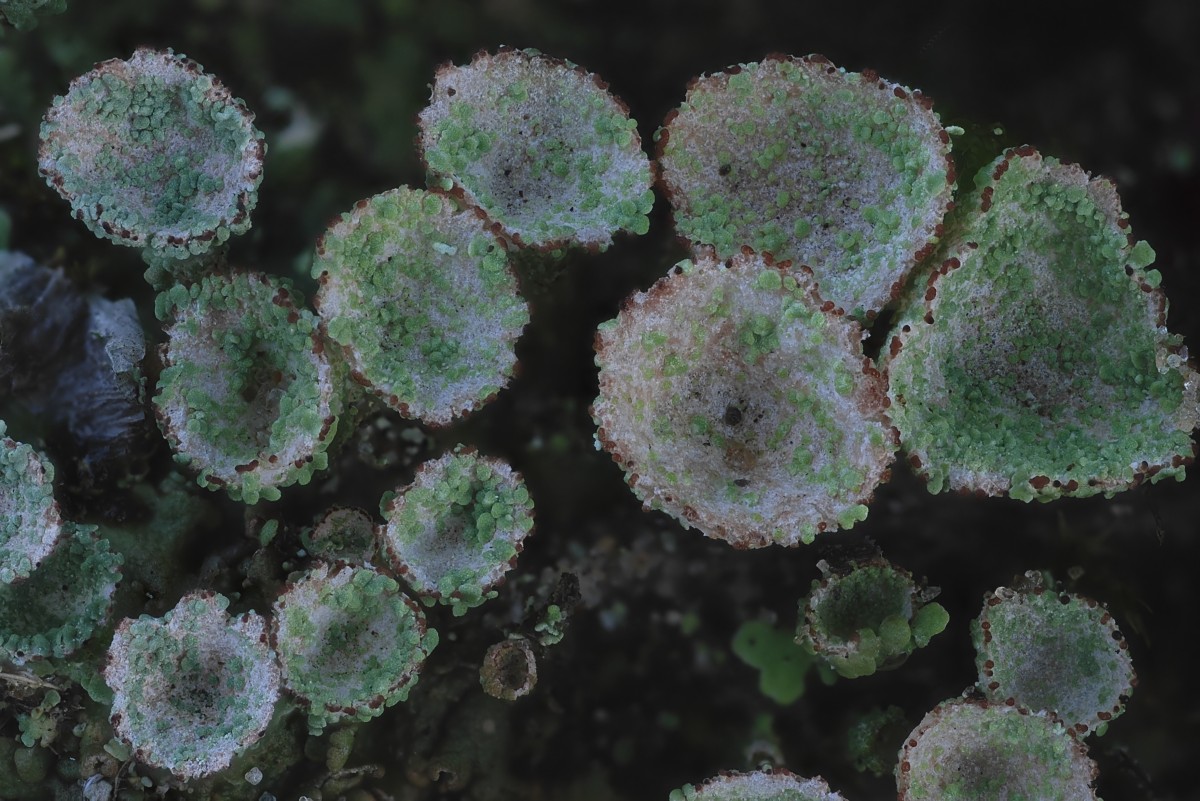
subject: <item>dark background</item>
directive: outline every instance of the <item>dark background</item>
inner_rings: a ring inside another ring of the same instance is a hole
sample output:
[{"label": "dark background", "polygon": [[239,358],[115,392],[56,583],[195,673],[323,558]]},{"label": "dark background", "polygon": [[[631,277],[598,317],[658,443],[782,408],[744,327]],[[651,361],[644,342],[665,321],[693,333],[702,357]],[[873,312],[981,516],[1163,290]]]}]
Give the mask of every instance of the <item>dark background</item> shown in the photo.
[{"label": "dark background", "polygon": [[[519,345],[522,375],[497,403],[449,430],[431,433],[383,414],[393,446],[398,431],[419,429],[425,438],[383,470],[366,467],[356,453],[390,447],[361,432],[336,468],[352,479],[286,492],[275,513],[294,529],[331,502],[354,503],[374,511],[380,493],[408,480],[412,463],[460,441],[507,458],[527,475],[540,524],[500,598],[458,620],[432,611],[443,641],[409,702],[367,728],[350,764],[380,764],[387,773],[364,786],[401,798],[665,799],[671,789],[728,770],[750,769],[764,753],[803,775],[821,774],[849,799],[894,798],[894,784],[853,771],[842,741],[846,728],[871,707],[896,703],[913,726],[927,710],[975,681],[968,626],[986,592],[1028,569],[1042,569],[1110,606],[1130,643],[1140,681],[1127,711],[1093,747],[1105,799],[1194,799],[1197,641],[1200,498],[1192,482],[1139,488],[1112,498],[1037,504],[929,495],[903,467],[877,494],[866,523],[807,548],[740,553],[639,509],[608,457],[594,452],[588,406],[596,393],[591,334],[629,292],[647,287],[682,255],[660,201],[648,236],[623,239],[602,256],[570,256],[555,278],[542,275],[530,288],[534,321]],[[596,71],[629,104],[645,143],[695,75],[776,52],[822,53],[847,70],[871,69],[933,97],[945,124],[960,124],[993,148],[1024,143],[1116,180],[1135,233],[1156,248],[1173,331],[1200,343],[1200,5],[1176,0],[1146,0],[1109,16],[1096,4],[863,3],[532,0],[335,2],[331,0],[74,1],[65,14],[0,39],[0,205],[14,221],[12,244],[112,297],[134,296],[151,328],[150,299],[137,254],[93,238],[36,175],[36,125],[52,97],[99,59],[128,57],[138,45],[175,48],[198,61],[254,110],[270,147],[253,230],[232,245],[233,263],[294,277],[304,291],[311,246],[331,219],[359,199],[401,184],[422,185],[413,124],[437,65],[503,44],[538,48]],[[896,671],[825,687],[814,679],[803,699],[785,708],[758,693],[756,671],[733,656],[728,645],[741,622],[763,616],[790,630],[820,558],[870,538],[889,558],[940,587],[952,620],[947,631]],[[579,577],[584,595],[563,642],[542,654],[540,684],[530,697],[508,705],[485,698],[472,681],[484,647],[530,625],[525,607],[538,608],[564,571]],[[224,523],[196,541],[195,558],[236,552],[242,540],[240,507],[214,495]],[[81,519],[115,514],[96,499],[77,499]],[[289,788],[313,771],[302,764],[278,783]],[[238,560],[223,556],[226,571],[237,574]]]}]

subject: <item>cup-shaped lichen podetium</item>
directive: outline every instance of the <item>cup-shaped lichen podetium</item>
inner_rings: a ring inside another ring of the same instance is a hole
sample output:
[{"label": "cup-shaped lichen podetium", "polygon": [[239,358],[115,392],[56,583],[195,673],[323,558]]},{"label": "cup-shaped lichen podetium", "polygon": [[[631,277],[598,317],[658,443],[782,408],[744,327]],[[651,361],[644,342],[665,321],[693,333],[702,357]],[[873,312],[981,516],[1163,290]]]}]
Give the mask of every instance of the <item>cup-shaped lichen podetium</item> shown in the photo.
[{"label": "cup-shaped lichen podetium", "polygon": [[447,196],[400,187],[359,202],[324,234],[317,246],[312,274],[321,284],[315,302],[330,339],[342,346],[354,377],[401,414],[442,426],[486,403],[506,385],[516,366],[514,344],[530,318],[527,306],[520,294],[503,245],[475,211],[459,211]]},{"label": "cup-shaped lichen podetium", "polygon": [[382,511],[387,523],[380,530],[381,546],[394,568],[427,603],[438,601],[451,606],[455,617],[497,595],[494,589],[514,563],[533,524],[533,504],[522,477],[505,462],[458,449],[420,467],[412,483],[383,500]]},{"label": "cup-shaped lichen podetium", "polygon": [[171,52],[141,48],[129,60],[107,60],[73,81],[66,95],[55,98],[42,123],[39,169],[49,185],[70,203],[76,217],[96,235],[126,245],[145,248],[157,255],[181,259],[203,253],[247,229],[261,179],[265,142],[245,104],[191,60]]},{"label": "cup-shaped lichen podetium", "polygon": [[433,182],[483,210],[517,244],[543,249],[575,244],[598,249],[607,248],[617,230],[644,234],[649,228],[648,214],[654,202],[652,168],[626,106],[608,92],[606,82],[576,65],[529,50],[503,50],[496,54],[480,53],[466,66],[443,65],[435,76],[430,105],[420,114],[420,146]]},{"label": "cup-shaped lichen podetium", "polygon": [[17,442],[5,436],[6,424],[0,420],[0,586],[25,578],[50,554],[64,529],[61,514],[53,493],[54,468],[29,445]]},{"label": "cup-shaped lichen podetium", "polygon": [[998,799],[1037,799],[1041,801],[1097,801],[1092,784],[1098,772],[1085,747],[1047,713],[1031,713],[1022,707],[953,698],[936,706],[906,738],[896,769],[898,801],[994,801]]},{"label": "cup-shaped lichen podetium", "polygon": [[823,308],[804,272],[787,274],[786,267],[746,252],[723,264],[708,256],[681,263],[647,292],[630,296],[617,318],[601,325],[596,340],[600,392],[593,408],[598,444],[608,450],[625,472],[632,490],[649,508],[662,509],[686,526],[741,547],[812,542],[820,531],[848,527],[865,518],[872,491],[885,477],[897,445],[885,412],[885,380],[863,355],[859,325]]},{"label": "cup-shaped lichen podetium", "polygon": [[417,681],[420,667],[439,641],[436,630],[426,628],[425,618],[415,603],[400,591],[397,582],[368,566],[321,563],[305,573],[275,601],[272,634],[281,661],[283,686],[297,696],[308,712],[309,731],[317,735],[329,723],[349,718],[364,721],[380,715],[384,709],[404,700]]},{"label": "cup-shaped lichen podetium", "polygon": [[858,318],[872,315],[898,294],[908,272],[933,249],[955,184],[948,136],[923,94],[884,80],[872,72],[848,73],[816,55],[803,58],[776,56],[694,79],[681,106],[669,114],[657,135],[662,178],[680,235],[695,243],[713,246],[721,258],[729,258],[745,246],[813,268],[822,296]]},{"label": "cup-shaped lichen podetium", "polygon": [[227,615],[228,599],[214,592],[190,593],[160,619],[147,616],[123,621],[116,631],[108,656],[105,679],[114,694],[111,721],[117,735],[133,748],[137,759],[149,765],[164,768],[185,780],[205,776],[227,767],[233,758],[258,740],[271,720],[280,687],[280,674],[262,617],[251,612],[232,619]]},{"label": "cup-shaped lichen podetium", "polygon": [[1042,586],[1040,574],[1030,572],[1023,587],[1013,588],[1001,587],[986,596],[980,617],[971,623],[981,690],[991,701],[1009,701],[1034,710],[1049,710],[1079,735],[1106,730],[1108,722],[1121,714],[1136,682],[1128,647],[1111,614],[1095,600],[1078,595],[1055,592]]},{"label": "cup-shaped lichen podetium", "polygon": [[122,557],[111,550],[108,542],[94,536],[95,527],[66,523],[62,538],[53,552],[28,578],[9,584],[0,584],[0,659],[9,659],[19,664],[31,659],[58,658],[70,655],[96,633],[107,622],[117,584],[121,577],[120,568]]},{"label": "cup-shaped lichen podetium", "polygon": [[855,678],[897,667],[916,649],[925,645],[946,627],[949,615],[940,604],[931,602],[930,593],[919,586],[910,573],[881,557],[835,570],[823,562],[818,564],[825,576],[813,582],[810,594],[801,609],[802,619],[798,639],[808,645],[844,678]]},{"label": "cup-shaped lichen podetium", "polygon": [[804,778],[782,769],[756,771],[749,773],[724,773],[699,785],[687,785],[670,793],[668,801],[844,801],[844,796],[833,791],[822,777]]},{"label": "cup-shaped lichen podetium", "polygon": [[1010,150],[976,177],[976,190],[942,252],[943,263],[910,296],[886,353],[893,417],[914,468],[926,475],[930,492],[956,489],[1028,500],[1115,493],[1147,479],[1182,478],[1193,453],[1191,433],[1200,418],[1200,380],[1187,362],[1181,338],[1166,332],[1166,298],[1158,288],[1160,273],[1145,269],[1155,255],[1145,242],[1134,243],[1113,184],[1025,147]]},{"label": "cup-shaped lichen podetium", "polygon": [[210,275],[192,286],[177,285],[157,297],[158,316],[169,321],[167,344],[162,347],[163,368],[154,400],[160,426],[179,461],[198,473],[198,483],[211,489],[224,487],[233,498],[251,504],[280,498],[279,488],[309,481],[314,472],[327,466],[327,448],[335,430],[344,378],[326,355],[315,315],[299,306],[299,300],[284,281],[263,274]]}]

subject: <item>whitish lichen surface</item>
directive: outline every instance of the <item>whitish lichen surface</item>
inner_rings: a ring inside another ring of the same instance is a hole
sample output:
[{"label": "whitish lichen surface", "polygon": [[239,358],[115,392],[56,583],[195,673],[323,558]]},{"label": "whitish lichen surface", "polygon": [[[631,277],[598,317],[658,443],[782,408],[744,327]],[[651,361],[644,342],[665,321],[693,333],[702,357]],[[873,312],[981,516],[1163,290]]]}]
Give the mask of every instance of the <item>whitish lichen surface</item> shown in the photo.
[{"label": "whitish lichen surface", "polygon": [[543,249],[572,243],[604,249],[618,230],[646,234],[653,202],[652,171],[635,126],[624,104],[612,96],[598,77],[573,64],[531,51],[504,51],[494,54],[481,53],[466,67],[444,66],[436,73],[430,105],[420,114],[420,146],[435,184],[458,193],[501,225],[508,236],[518,243]]},{"label": "whitish lichen surface", "polygon": [[1025,147],[1010,151],[980,173],[965,222],[945,248],[943,265],[932,273],[903,316],[888,350],[892,415],[914,466],[928,477],[929,490],[966,489],[1023,499],[1112,494],[1147,479],[1182,478],[1193,453],[1192,431],[1200,418],[1200,380],[1187,362],[1181,338],[1166,332],[1166,301],[1157,271],[1146,269],[1155,256],[1145,241],[1134,243],[1113,184]]},{"label": "whitish lichen surface", "polygon": [[503,245],[474,211],[458,211],[449,197],[401,187],[361,201],[328,230],[318,244],[311,274],[322,284],[315,300],[329,338],[341,345],[356,378],[402,414],[434,424],[446,424],[486,403],[508,383],[517,364],[513,345],[529,320],[528,308],[521,297]]},{"label": "whitish lichen surface", "polygon": [[394,497],[385,500],[382,510],[386,521],[380,532],[382,544],[394,567],[420,596],[451,605],[456,616],[496,595],[493,589],[513,565],[533,524],[533,503],[520,475],[502,461],[459,450],[422,465],[411,484],[398,490]]},{"label": "whitish lichen surface", "polygon": [[188,287],[178,285],[158,296],[158,316],[170,319],[155,404],[160,426],[180,462],[199,474],[197,482],[212,489],[225,488],[232,497],[253,505],[259,499],[278,500],[280,487],[308,482],[315,471],[327,467],[327,450],[342,403],[340,377],[324,351],[314,314],[302,308],[285,281],[259,274],[238,274],[230,276],[210,276]]},{"label": "whitish lichen surface", "polygon": [[27,577],[48,556],[62,532],[63,521],[53,491],[54,468],[29,445],[17,442],[5,436],[6,424],[0,420],[0,586]]},{"label": "whitish lichen surface", "polygon": [[632,295],[617,318],[601,325],[596,339],[600,392],[593,408],[598,444],[610,452],[625,472],[632,490],[650,508],[664,510],[685,525],[744,548],[812,541],[820,531],[848,528],[865,518],[871,493],[884,478],[895,449],[894,435],[884,411],[884,378],[863,358],[860,327],[844,317],[823,311],[810,286],[761,258],[741,254],[727,266],[710,258],[682,263],[647,292]]},{"label": "whitish lichen surface", "polygon": [[821,296],[857,317],[876,311],[897,294],[909,270],[933,248],[955,183],[948,137],[926,97],[870,73],[854,73],[835,68],[821,56],[795,58],[779,56],[698,78],[690,85],[684,104],[669,115],[658,133],[662,178],[674,209],[677,231],[693,243],[713,246],[721,258],[731,257],[744,246],[813,268]]},{"label": "whitish lichen surface", "polygon": [[845,801],[841,794],[832,791],[824,779],[799,777],[785,770],[780,769],[772,771],[758,771],[742,774],[734,773],[715,777],[698,786],[688,785],[671,793],[668,801]]},{"label": "whitish lichen surface", "polygon": [[182,259],[205,251],[248,229],[261,178],[265,143],[244,103],[182,54],[141,48],[128,60],[110,59],[73,81],[66,95],[56,97],[41,126],[40,171],[49,185],[70,203],[75,214],[95,235],[122,244],[148,248],[161,256]]},{"label": "whitish lichen surface", "polygon": [[813,583],[811,592],[801,610],[803,618],[798,638],[810,644],[814,651],[844,677],[855,678],[898,666],[917,648],[922,647],[945,628],[949,616],[939,604],[923,602],[923,594],[909,572],[881,559],[853,564],[842,570],[832,570],[823,562],[817,564],[826,575]]},{"label": "whitish lichen surface", "polygon": [[348,718],[364,721],[382,714],[384,709],[406,699],[411,688],[416,684],[422,663],[438,643],[437,631],[426,628],[425,618],[415,603],[402,593],[394,580],[369,567],[319,564],[304,574],[275,601],[272,631],[282,666],[282,684],[299,698],[308,711],[310,732],[318,733],[329,723]]},{"label": "whitish lichen surface", "polygon": [[1038,585],[1019,589],[1000,587],[986,597],[980,617],[971,624],[981,691],[991,700],[1003,702],[1009,699],[1032,710],[1049,710],[1080,735],[1107,728],[1108,722],[1122,713],[1136,681],[1127,644],[1110,613],[1095,600],[1077,595],[1053,592]]},{"label": "whitish lichen surface", "polygon": [[94,537],[95,527],[67,523],[60,542],[47,559],[27,578],[11,584],[0,584],[0,656],[20,664],[31,659],[67,657],[81,646],[107,622],[117,584],[121,577],[122,556],[111,551],[108,541]]},{"label": "whitish lichen surface", "polygon": [[110,648],[105,680],[114,693],[111,721],[118,736],[133,748],[137,760],[168,770],[185,780],[208,775],[228,766],[233,758],[259,739],[270,721],[279,692],[280,672],[267,641],[265,620],[252,612],[232,619],[225,613],[229,599],[211,592],[188,594],[163,618],[142,617],[121,622]]},{"label": "whitish lichen surface", "polygon": [[954,699],[943,703],[928,714],[906,740],[896,770],[899,801],[1097,801],[1092,785],[1097,771],[1084,746],[1047,714],[1033,714],[1020,707]]}]

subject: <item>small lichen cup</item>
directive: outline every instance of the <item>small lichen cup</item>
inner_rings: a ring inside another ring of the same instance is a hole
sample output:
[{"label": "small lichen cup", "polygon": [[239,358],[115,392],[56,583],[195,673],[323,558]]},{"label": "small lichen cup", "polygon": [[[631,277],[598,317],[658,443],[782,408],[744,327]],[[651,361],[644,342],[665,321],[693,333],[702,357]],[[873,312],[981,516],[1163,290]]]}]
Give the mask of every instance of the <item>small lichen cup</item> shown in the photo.
[{"label": "small lichen cup", "polygon": [[533,528],[533,503],[521,475],[500,459],[484,457],[462,448],[421,465],[412,483],[385,497],[381,507],[386,523],[378,529],[381,547],[395,570],[425,602],[450,605],[455,617],[497,595],[495,588],[515,562],[525,539]]},{"label": "small lichen cup", "polygon": [[307,708],[310,733],[319,734],[328,724],[341,720],[369,720],[383,713],[384,709],[406,699],[417,681],[422,664],[438,643],[438,631],[427,627],[418,605],[401,592],[396,581],[369,566],[321,563],[307,570],[276,599],[271,627],[273,641],[280,656],[283,685]]},{"label": "small lichen cup", "polygon": [[160,619],[146,616],[121,622],[114,636],[103,675],[113,694],[111,722],[118,736],[131,747],[138,761],[168,770],[184,780],[206,776],[221,770],[259,739],[270,723],[280,690],[280,672],[274,653],[268,644],[266,620],[252,612],[231,618],[226,612],[230,600],[210,591],[186,594],[174,608]]}]

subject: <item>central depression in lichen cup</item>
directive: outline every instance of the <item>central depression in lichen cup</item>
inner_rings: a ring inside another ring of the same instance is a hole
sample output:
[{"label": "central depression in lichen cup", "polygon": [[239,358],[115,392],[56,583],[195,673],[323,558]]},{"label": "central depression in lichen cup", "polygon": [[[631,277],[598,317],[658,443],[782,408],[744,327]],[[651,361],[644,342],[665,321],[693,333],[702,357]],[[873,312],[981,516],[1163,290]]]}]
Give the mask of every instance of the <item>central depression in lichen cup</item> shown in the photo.
[{"label": "central depression in lichen cup", "polygon": [[848,528],[866,516],[866,502],[884,477],[895,449],[895,437],[885,414],[883,377],[863,358],[860,327],[844,316],[825,311],[811,286],[767,259],[748,252],[724,264],[709,257],[682,263],[647,292],[631,296],[616,319],[601,325],[596,340],[600,392],[593,409],[599,442],[626,471],[631,489],[651,508],[661,509],[687,525],[743,548],[812,541],[820,531]]},{"label": "central depression in lichen cup", "polygon": [[257,273],[209,277],[190,287],[177,286],[158,297],[159,316],[172,319],[162,357],[164,365],[155,402],[160,424],[179,461],[199,472],[198,483],[213,489],[225,487],[232,497],[249,503],[280,498],[279,487],[305,482],[328,462],[326,452],[341,405],[341,376],[326,355],[314,315],[300,307],[286,283]]},{"label": "central depression in lichen cup", "polygon": [[140,48],[127,60],[110,59],[73,81],[66,96],[56,97],[42,124],[39,167],[48,184],[70,203],[75,214],[97,236],[175,259],[198,255],[248,229],[262,174],[265,142],[245,104],[188,58],[171,52]]}]

